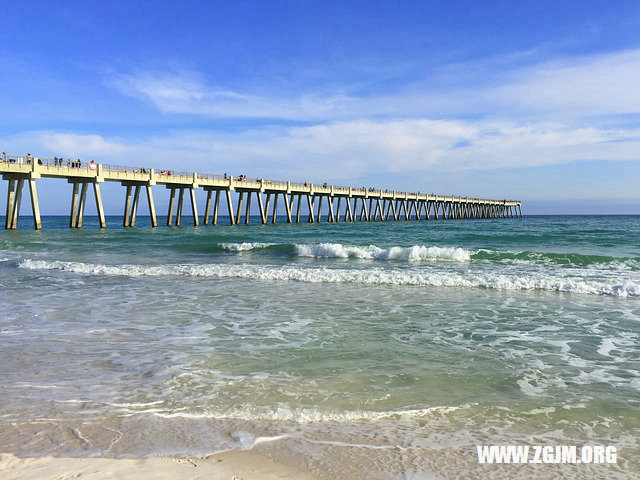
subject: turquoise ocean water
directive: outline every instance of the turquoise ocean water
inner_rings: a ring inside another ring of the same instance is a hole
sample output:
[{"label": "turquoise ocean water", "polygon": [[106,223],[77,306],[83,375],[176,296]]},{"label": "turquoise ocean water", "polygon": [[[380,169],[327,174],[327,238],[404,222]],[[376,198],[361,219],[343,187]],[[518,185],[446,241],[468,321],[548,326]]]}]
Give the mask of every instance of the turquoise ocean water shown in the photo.
[{"label": "turquoise ocean water", "polygon": [[21,231],[0,231],[0,451],[31,455],[204,455],[227,449],[254,447],[274,458],[300,464],[324,478],[463,478],[476,473],[475,444],[601,444],[619,447],[618,465],[543,467],[551,470],[482,470],[483,475],[508,478],[541,473],[551,479],[559,472],[570,478],[629,478],[638,473],[640,426],[640,216],[555,216],[469,221],[425,221],[341,224],[257,225],[192,226],[148,228],[148,219],[139,217],[136,229],[121,229],[119,217],[108,218],[109,228],[101,231],[90,217],[82,230],[68,230],[66,217],[46,217],[41,232],[32,232],[26,218]]}]

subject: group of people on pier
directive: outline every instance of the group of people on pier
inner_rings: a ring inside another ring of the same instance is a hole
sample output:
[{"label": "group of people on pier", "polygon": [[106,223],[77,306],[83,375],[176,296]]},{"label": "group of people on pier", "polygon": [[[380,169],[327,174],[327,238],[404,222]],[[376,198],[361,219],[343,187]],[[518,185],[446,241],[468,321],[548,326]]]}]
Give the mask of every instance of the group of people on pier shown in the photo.
[{"label": "group of people on pier", "polygon": [[[85,165],[91,169],[95,169],[97,165],[93,159],[89,162],[82,162],[80,159],[74,160],[69,159],[65,160],[64,158],[55,156],[53,159],[53,166],[67,166],[71,168],[80,168]],[[0,158],[1,162],[16,163],[23,163],[30,164],[34,161],[34,157],[28,152],[24,157],[18,156],[9,156],[4,150]],[[38,165],[43,165],[43,161],[41,158],[37,158]]]},{"label": "group of people on pier", "polygon": [[82,167],[82,163],[80,159],[75,160],[70,160],[70,159],[65,161],[63,158],[58,158],[56,155],[53,160],[54,162],[54,166],[64,166],[65,164],[71,168],[80,168]]}]

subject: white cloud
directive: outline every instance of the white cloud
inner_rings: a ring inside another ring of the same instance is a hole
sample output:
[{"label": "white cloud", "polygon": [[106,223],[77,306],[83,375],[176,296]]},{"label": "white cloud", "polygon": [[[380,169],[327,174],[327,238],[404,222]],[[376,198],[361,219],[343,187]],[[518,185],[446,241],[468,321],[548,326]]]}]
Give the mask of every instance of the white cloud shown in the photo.
[{"label": "white cloud", "polygon": [[579,115],[598,115],[636,113],[640,112],[640,49],[622,51],[554,61],[541,64],[516,72],[510,81],[491,90],[489,98],[502,99],[506,104],[510,104],[526,110],[542,110],[561,113],[568,112]]},{"label": "white cloud", "polygon": [[352,121],[328,123],[314,126],[273,127],[228,134],[217,132],[179,132],[140,139],[115,138],[60,132],[31,132],[0,140],[10,152],[22,153],[27,145],[33,155],[60,155],[66,157],[94,158],[103,162],[198,171],[212,173],[244,174],[284,179],[343,182],[372,175],[416,174],[416,183],[435,169],[464,172],[560,164],[583,160],[640,160],[640,130],[610,130],[591,128],[574,128],[560,124],[540,123],[521,125],[509,122],[410,119],[387,121]]},{"label": "white cloud", "polygon": [[[429,77],[411,84],[398,86],[395,92],[363,96],[349,95],[343,91],[327,92],[280,92],[262,93],[242,92],[205,82],[197,74],[180,72],[121,74],[109,82],[125,94],[148,101],[165,113],[189,114],[219,118],[274,118],[309,121],[329,121],[384,117],[401,118],[414,118],[435,117],[454,118],[461,115],[478,114],[494,117],[510,118],[532,115],[550,114],[555,118],[640,113],[640,48],[596,55],[566,58],[518,68],[502,65],[503,75],[491,74],[491,83],[487,84],[484,78],[471,77],[453,87],[442,86],[442,81],[436,82],[439,86],[432,86]],[[464,65],[455,65],[453,73],[465,77]],[[472,70],[481,76],[482,69],[475,62]]]},{"label": "white cloud", "polygon": [[108,82],[127,95],[148,101],[161,111],[167,113],[200,115],[204,116],[228,118],[241,117],[282,118],[298,120],[328,118],[343,109],[350,100],[341,95],[321,96],[310,94],[301,95],[295,98],[290,98],[239,92],[216,85],[208,85],[194,74],[188,73],[154,73],[144,72],[133,75],[119,75]]},{"label": "white cloud", "polygon": [[93,134],[81,134],[54,132],[48,132],[33,132],[30,134],[35,142],[32,146],[44,148],[47,152],[61,152],[60,156],[68,157],[87,156],[95,157],[106,156],[116,156],[126,154],[131,147],[115,142],[109,141],[99,135]]}]

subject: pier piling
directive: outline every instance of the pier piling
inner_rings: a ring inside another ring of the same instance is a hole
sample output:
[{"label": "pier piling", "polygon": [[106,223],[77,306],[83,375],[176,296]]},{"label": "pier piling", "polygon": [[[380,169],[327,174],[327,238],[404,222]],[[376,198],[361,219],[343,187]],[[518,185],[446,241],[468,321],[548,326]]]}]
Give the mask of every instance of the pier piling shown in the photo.
[{"label": "pier piling", "polygon": [[[100,229],[106,227],[105,215],[99,184],[105,181],[119,182],[126,187],[123,218],[123,227],[135,227],[140,191],[143,185],[146,191],[151,227],[158,227],[152,189],[153,185],[165,185],[170,191],[166,225],[173,225],[175,206],[175,226],[181,225],[185,189],[189,189],[189,194],[194,226],[200,225],[194,189],[203,188],[207,193],[203,224],[217,225],[221,191],[225,192],[230,225],[239,224],[244,210],[244,224],[250,224],[252,195],[256,194],[262,224],[277,222],[279,196],[283,197],[287,223],[301,223],[302,206],[305,196],[308,210],[307,222],[348,222],[431,220],[506,219],[522,217],[521,202],[512,200],[498,200],[391,191],[368,188],[338,187],[325,184],[299,183],[214,175],[91,163],[68,162],[25,156],[4,155],[0,160],[0,174],[8,183],[5,217],[5,230],[18,228],[21,200],[25,181],[28,181],[35,230],[42,229],[42,224],[36,182],[40,178],[65,178],[72,186],[69,224],[70,228],[82,228],[87,191],[90,181],[93,185]],[[237,204],[234,209],[232,190],[238,190]],[[327,216],[323,217],[325,200],[328,208]],[[214,189],[216,193],[213,208],[212,203]],[[176,207],[176,189],[179,195]],[[295,215],[293,208],[297,196]]]}]

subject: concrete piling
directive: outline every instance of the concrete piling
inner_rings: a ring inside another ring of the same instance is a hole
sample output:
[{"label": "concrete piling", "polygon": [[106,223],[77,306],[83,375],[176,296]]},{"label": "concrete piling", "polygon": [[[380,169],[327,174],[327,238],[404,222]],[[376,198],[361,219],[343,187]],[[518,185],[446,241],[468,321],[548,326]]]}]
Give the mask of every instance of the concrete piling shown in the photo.
[{"label": "concrete piling", "polygon": [[102,201],[100,187],[98,182],[92,182],[93,184],[94,194],[99,224],[100,228],[106,228],[106,222],[104,209]]},{"label": "concrete piling", "polygon": [[[151,186],[156,184],[165,185],[170,191],[167,225],[172,226],[177,189],[178,200],[175,212],[175,226],[181,225],[185,188],[189,191],[194,227],[199,225],[195,193],[197,187],[208,191],[203,223],[217,225],[221,191],[225,192],[230,223],[234,225],[240,222],[244,207],[244,224],[250,223],[252,194],[256,194],[262,224],[277,222],[279,196],[283,195],[287,223],[300,223],[302,204],[306,199],[309,223],[321,222],[325,220],[323,209],[326,200],[328,210],[325,221],[331,222],[422,220],[510,219],[522,217],[521,201],[499,200],[434,195],[348,187],[340,187],[324,184],[282,182],[259,179],[238,179],[231,177],[142,168],[136,169],[92,163],[85,168],[72,168],[47,159],[30,159],[26,161],[21,156],[7,156],[0,160],[0,174],[8,183],[5,217],[5,229],[18,228],[21,201],[24,183],[28,181],[35,230],[43,228],[35,180],[42,178],[62,178],[72,184],[72,192],[69,227],[82,229],[88,182],[93,184],[99,227],[106,228],[105,214],[99,184],[105,181],[119,182],[126,187],[123,218],[123,227],[135,227],[140,191],[143,185],[146,190],[151,227],[157,227],[157,219]],[[238,187],[238,205],[234,207],[231,192]],[[214,189],[216,193],[213,208],[212,203]],[[294,217],[294,203],[297,196],[297,203]],[[263,202],[263,192],[267,202]],[[273,208],[270,202],[273,195]]]}]

